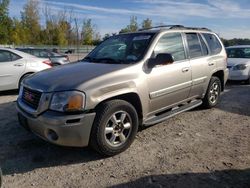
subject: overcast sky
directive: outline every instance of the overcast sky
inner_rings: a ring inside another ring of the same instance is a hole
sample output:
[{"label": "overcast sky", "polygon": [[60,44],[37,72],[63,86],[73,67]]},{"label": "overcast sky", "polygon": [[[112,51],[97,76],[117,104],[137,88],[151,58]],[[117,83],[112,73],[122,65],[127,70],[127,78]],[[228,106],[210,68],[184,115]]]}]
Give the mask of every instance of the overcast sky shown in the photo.
[{"label": "overcast sky", "polygon": [[[207,27],[218,33],[221,37],[229,39],[230,38],[250,38],[250,0],[171,0],[39,0],[41,9],[48,4],[53,13],[66,8],[74,11],[76,16],[80,19],[91,18],[96,25],[99,32],[103,35],[106,33],[119,32],[119,30],[129,24],[129,20],[132,15],[137,16],[139,24],[144,19],[148,18],[152,19],[154,25],[165,24],[179,24],[187,26]],[[9,9],[11,17],[20,17],[20,12],[27,0],[10,0],[10,5]],[[42,17],[42,10],[41,12],[41,19]]]}]

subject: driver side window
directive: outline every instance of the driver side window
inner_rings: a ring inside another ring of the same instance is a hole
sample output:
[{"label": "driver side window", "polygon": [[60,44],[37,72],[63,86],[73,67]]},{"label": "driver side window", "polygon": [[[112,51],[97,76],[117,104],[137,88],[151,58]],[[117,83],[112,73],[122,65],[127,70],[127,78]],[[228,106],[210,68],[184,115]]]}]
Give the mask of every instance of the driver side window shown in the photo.
[{"label": "driver side window", "polygon": [[180,33],[167,33],[160,38],[155,48],[153,53],[153,57],[154,57],[158,56],[156,55],[162,53],[167,53],[172,55],[174,59],[174,61],[180,61],[186,59],[186,57],[184,47],[182,37]]}]

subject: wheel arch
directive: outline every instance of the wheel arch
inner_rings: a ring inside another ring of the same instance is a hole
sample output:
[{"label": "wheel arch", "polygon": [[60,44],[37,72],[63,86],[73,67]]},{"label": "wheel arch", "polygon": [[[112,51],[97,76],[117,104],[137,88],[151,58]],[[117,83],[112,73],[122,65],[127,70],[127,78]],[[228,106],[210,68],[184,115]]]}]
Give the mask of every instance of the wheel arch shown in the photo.
[{"label": "wheel arch", "polygon": [[131,92],[132,93],[127,93],[118,95],[113,97],[108,98],[100,102],[95,108],[96,109],[102,104],[105,102],[112,100],[117,100],[117,99],[126,101],[127,102],[131,104],[135,109],[138,115],[139,121],[139,123],[141,123],[143,118],[143,114],[142,105],[139,95],[137,93]]},{"label": "wheel arch", "polygon": [[224,71],[222,70],[220,70],[212,74],[212,76],[218,77],[221,83],[221,91],[224,91],[224,86],[225,88],[224,83]]}]

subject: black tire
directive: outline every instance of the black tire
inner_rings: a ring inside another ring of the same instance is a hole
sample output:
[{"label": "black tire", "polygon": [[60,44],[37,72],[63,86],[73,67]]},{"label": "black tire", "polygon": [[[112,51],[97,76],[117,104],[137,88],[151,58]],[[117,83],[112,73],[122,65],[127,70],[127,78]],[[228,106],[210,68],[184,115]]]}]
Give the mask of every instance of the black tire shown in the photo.
[{"label": "black tire", "polygon": [[58,63],[52,63],[53,68],[55,66],[60,66],[62,64]]},{"label": "black tire", "polygon": [[250,85],[250,75],[249,78],[244,82],[248,85]]},{"label": "black tire", "polygon": [[[206,94],[203,100],[203,107],[208,108],[208,109],[212,108],[218,104],[220,96],[221,90],[221,82],[219,78],[213,76],[211,79],[209,84],[207,90]],[[217,89],[214,88],[217,87]]]},{"label": "black tire", "polygon": [[[112,156],[122,152],[126,150],[132,143],[136,135],[138,130],[138,126],[139,122],[137,113],[134,107],[129,103],[125,101],[121,100],[113,100],[102,103],[97,109],[96,112],[96,118],[95,118],[90,137],[90,146],[102,155],[107,156]],[[120,120],[117,119],[120,118]]]}]

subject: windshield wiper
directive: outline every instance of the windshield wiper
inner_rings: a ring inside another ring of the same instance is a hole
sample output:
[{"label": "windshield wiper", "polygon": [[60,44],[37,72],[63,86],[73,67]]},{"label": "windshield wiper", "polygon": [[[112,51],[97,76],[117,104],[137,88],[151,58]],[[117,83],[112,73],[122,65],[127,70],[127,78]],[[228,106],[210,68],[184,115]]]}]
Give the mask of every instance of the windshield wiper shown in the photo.
[{"label": "windshield wiper", "polygon": [[87,56],[89,57],[85,57],[85,58],[81,60],[83,61],[87,61],[92,62],[96,61],[96,58],[94,58]]},{"label": "windshield wiper", "polygon": [[100,62],[113,64],[113,63],[117,64],[117,63],[121,64],[125,62],[124,61],[119,59],[107,58],[98,58],[100,59],[95,59],[96,62]]}]

